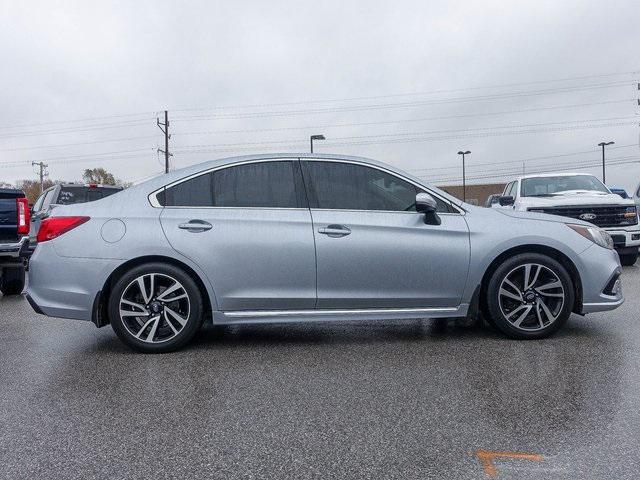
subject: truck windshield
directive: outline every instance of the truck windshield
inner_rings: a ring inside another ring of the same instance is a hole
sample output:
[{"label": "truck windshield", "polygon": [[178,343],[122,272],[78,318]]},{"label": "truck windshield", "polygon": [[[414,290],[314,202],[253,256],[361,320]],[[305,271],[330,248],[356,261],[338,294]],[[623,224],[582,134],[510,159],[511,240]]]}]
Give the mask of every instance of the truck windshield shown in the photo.
[{"label": "truck windshield", "polygon": [[576,175],[574,176],[551,176],[526,178],[521,181],[521,196],[525,197],[546,196],[552,196],[563,192],[572,191],[595,191],[605,193],[610,193],[606,186],[599,180],[595,177],[590,175]]},{"label": "truck windshield", "polygon": [[108,196],[118,192],[122,189],[118,188],[107,188],[99,187],[77,186],[68,186],[61,188],[56,204],[63,205],[91,202]]}]

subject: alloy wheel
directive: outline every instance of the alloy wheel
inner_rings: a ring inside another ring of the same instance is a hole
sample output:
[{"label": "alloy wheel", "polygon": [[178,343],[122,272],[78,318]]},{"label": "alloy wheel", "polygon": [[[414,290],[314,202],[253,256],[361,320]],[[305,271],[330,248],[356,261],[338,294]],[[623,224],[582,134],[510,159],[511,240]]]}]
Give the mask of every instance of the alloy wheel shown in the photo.
[{"label": "alloy wheel", "polygon": [[122,293],[119,304],[119,314],[123,324],[129,333],[138,340],[149,343],[161,343],[170,340],[178,335],[186,325],[189,318],[191,306],[189,296],[183,285],[177,280],[169,275],[156,273],[150,273],[139,276],[129,283]]},{"label": "alloy wheel", "polygon": [[565,300],[565,291],[559,276],[548,267],[537,263],[526,263],[515,268],[508,273],[502,281],[498,293],[499,307],[506,320],[514,327],[526,331],[537,331],[547,328],[556,321],[562,312]]}]

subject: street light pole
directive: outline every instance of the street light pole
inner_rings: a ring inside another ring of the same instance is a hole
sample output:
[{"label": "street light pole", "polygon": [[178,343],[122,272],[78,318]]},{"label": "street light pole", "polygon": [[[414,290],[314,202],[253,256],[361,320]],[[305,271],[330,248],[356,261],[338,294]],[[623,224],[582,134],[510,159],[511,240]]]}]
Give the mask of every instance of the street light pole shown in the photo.
[{"label": "street light pole", "polygon": [[314,140],[324,140],[326,139],[324,135],[311,135],[310,138],[310,152],[313,153],[313,144]]},{"label": "street light pole", "polygon": [[463,201],[466,202],[466,185],[465,164],[465,155],[470,154],[471,152],[467,150],[468,151],[460,151],[459,150],[458,155],[462,155],[462,164],[463,170],[462,174],[463,184]]},{"label": "street light pole", "polygon": [[606,183],[605,162],[605,146],[611,145],[616,143],[613,141],[611,141],[607,142],[602,142],[597,145],[602,147],[602,179],[603,183]]}]

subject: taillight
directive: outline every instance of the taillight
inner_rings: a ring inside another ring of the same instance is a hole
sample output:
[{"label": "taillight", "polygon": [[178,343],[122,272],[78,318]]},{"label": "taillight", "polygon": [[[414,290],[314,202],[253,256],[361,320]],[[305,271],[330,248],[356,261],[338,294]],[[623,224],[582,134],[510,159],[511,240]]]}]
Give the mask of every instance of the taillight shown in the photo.
[{"label": "taillight", "polygon": [[37,240],[39,243],[54,239],[88,221],[91,217],[81,216],[61,216],[59,217],[52,217],[44,219],[41,223],[37,236]]},{"label": "taillight", "polygon": [[16,198],[17,216],[17,230],[18,234],[25,235],[29,233],[30,229],[30,210],[27,198]]}]

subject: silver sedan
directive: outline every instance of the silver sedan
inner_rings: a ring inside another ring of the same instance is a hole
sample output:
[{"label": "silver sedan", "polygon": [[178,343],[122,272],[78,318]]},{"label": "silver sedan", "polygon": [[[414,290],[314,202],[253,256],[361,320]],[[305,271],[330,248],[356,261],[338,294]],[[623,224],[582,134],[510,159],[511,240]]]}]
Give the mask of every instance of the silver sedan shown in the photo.
[{"label": "silver sedan", "polygon": [[36,311],[50,316],[92,321],[99,327],[110,324],[124,343],[143,352],[173,351],[190,341],[208,316],[216,324],[454,317],[482,315],[508,337],[528,339],[546,337],[561,328],[572,312],[580,314],[615,309],[624,302],[620,286],[620,265],[609,235],[591,224],[557,216],[473,207],[391,166],[363,158],[329,155],[288,154],[239,157],[213,161],[170,173],[90,204],[60,206],[42,223],[30,265],[27,299]]}]

